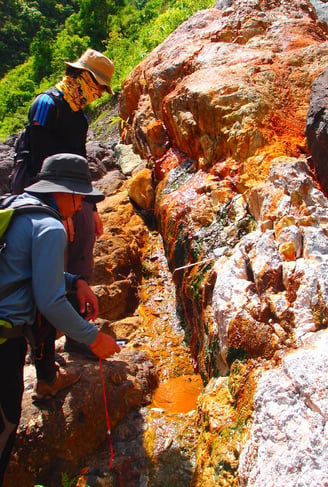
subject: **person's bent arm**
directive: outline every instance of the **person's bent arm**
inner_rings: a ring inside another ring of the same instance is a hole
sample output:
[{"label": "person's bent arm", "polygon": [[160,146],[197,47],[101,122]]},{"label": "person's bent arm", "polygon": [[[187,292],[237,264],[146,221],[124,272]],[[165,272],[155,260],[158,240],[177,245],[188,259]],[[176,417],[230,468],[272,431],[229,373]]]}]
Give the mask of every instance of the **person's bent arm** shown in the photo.
[{"label": "person's bent arm", "polygon": [[76,282],[76,294],[80,307],[80,312],[82,315],[86,314],[85,318],[87,321],[94,320],[98,317],[99,311],[98,300],[96,296],[91,289],[87,283],[87,282],[82,279],[78,279]]},{"label": "person's bent arm", "polygon": [[[64,251],[66,243],[66,236],[64,228],[61,223],[49,218],[43,218],[33,239],[32,254],[32,283],[36,304],[41,313],[46,317],[53,326],[77,341],[87,344],[98,357],[103,359],[121,350],[112,337],[98,331],[94,325],[81,317],[75,310],[66,298],[66,287],[64,269]],[[91,300],[97,311],[97,306],[93,300],[97,297],[92,298],[80,280],[80,287],[82,299]]]},{"label": "person's bent arm", "polygon": [[93,214],[95,225],[95,236],[98,238],[102,236],[103,232],[103,223],[99,214],[95,209],[93,212]]}]

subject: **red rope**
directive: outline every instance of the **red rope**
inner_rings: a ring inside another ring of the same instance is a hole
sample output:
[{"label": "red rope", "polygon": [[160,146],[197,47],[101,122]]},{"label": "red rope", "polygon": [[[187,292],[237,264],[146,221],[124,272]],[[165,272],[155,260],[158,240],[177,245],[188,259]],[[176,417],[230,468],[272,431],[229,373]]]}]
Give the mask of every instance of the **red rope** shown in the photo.
[{"label": "red rope", "polygon": [[113,458],[113,449],[111,432],[110,421],[107,403],[106,393],[104,380],[102,366],[102,362],[100,358],[99,360],[100,373],[101,377],[102,385],[104,401],[105,410],[107,427],[107,433],[109,437],[110,447],[110,462],[109,466],[110,470],[112,468]]}]

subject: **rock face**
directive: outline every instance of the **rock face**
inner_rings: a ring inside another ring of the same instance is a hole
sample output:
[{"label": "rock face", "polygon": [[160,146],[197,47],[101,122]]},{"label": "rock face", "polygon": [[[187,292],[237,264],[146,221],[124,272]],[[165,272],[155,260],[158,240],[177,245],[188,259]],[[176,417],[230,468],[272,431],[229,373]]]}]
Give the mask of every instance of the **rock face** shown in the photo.
[{"label": "rock face", "polygon": [[[61,485],[61,476],[64,472],[71,478],[78,473],[78,465],[84,457],[93,455],[96,450],[104,449],[107,441],[107,450],[109,450],[102,382],[98,363],[91,363],[75,356],[73,360],[75,365],[79,365],[82,370],[82,377],[76,385],[62,392],[42,406],[36,407],[31,401],[34,367],[30,365],[25,372],[25,390],[22,416],[15,445],[15,453],[6,476],[5,486],[23,485],[27,487],[34,486],[36,480],[48,487],[57,487]],[[131,408],[147,404],[151,401],[151,394],[156,385],[156,375],[152,364],[144,354],[125,351],[111,359],[103,362],[102,370],[111,429],[117,424]],[[66,354],[61,355],[69,363],[73,359]]]},{"label": "rock face", "polygon": [[9,191],[9,183],[8,179],[13,163],[14,151],[13,147],[8,145],[0,144],[0,195]]},{"label": "rock face", "polygon": [[[327,331],[325,330],[311,337],[303,349],[285,356],[280,367],[264,373],[260,379],[254,401],[254,421],[251,431],[250,438],[240,457],[239,472],[240,485],[245,486],[249,485],[258,486],[268,485],[268,478],[275,478],[279,471],[279,485],[324,485],[328,483],[327,462],[327,437],[326,433],[327,403],[327,378],[325,373],[327,364]],[[279,398],[279,401],[272,402],[272,397]],[[307,370],[304,376],[304,363]],[[293,458],[297,451],[297,459]],[[293,470],[289,467],[294,464]],[[318,375],[320,368],[322,373]]]},{"label": "rock face", "polygon": [[[193,365],[203,378],[204,388],[190,417],[199,433],[184,431],[173,419],[168,438],[156,435],[151,427],[145,434],[132,430],[121,425],[122,435],[137,440],[140,469],[153,455],[151,482],[153,486],[173,482],[175,472],[161,468],[159,456],[164,464],[183,457],[181,483],[195,487],[297,485],[319,487],[327,485],[327,379],[327,268],[328,230],[325,161],[326,122],[324,93],[328,58],[328,30],[308,0],[219,0],[213,9],[200,11],[184,23],[125,79],[120,102],[120,114],[127,122],[118,145],[89,143],[89,150],[93,176],[108,198],[100,205],[105,231],[95,248],[96,265],[93,285],[100,301],[101,317],[96,324],[105,332],[131,339],[132,346],[103,366],[113,427],[132,408],[147,404],[157,380],[152,363],[172,360],[170,356],[158,357],[155,343],[166,338],[165,327],[148,346],[149,354],[142,353],[138,335],[155,306],[143,306],[143,316],[136,316],[137,294],[143,270],[142,250],[148,231],[136,207],[147,214],[154,209],[156,222],[163,239],[167,259],[174,280],[179,314],[182,318],[193,357]],[[40,411],[30,403],[32,377],[27,376],[24,412],[18,438],[16,456],[8,477],[8,486],[33,484],[36,477],[48,487],[58,487],[60,471],[74,474],[73,467],[102,447],[106,440],[102,392],[97,364],[81,362],[83,379]],[[128,485],[145,485],[146,479],[132,467]],[[164,420],[160,411],[152,411],[152,421],[165,431]],[[120,464],[128,466],[132,448],[122,449]],[[37,458],[23,447],[28,441],[39,446]],[[175,351],[192,373],[178,341]],[[107,478],[102,484],[115,487],[123,484]],[[164,311],[155,312],[157,320]],[[165,297],[160,302],[165,310]]]},{"label": "rock face", "polygon": [[[120,101],[121,116],[128,122],[122,133],[122,141],[129,142],[153,169],[156,186],[155,212],[162,235],[192,353],[206,385],[198,404],[200,433],[193,486],[233,485],[295,485],[295,477],[287,472],[298,472],[304,485],[324,486],[328,460],[319,454],[324,438],[315,444],[313,438],[316,419],[323,424],[327,417],[324,404],[315,400],[323,394],[321,376],[327,356],[322,346],[318,360],[313,362],[306,344],[322,335],[320,330],[327,327],[327,202],[325,97],[320,97],[327,85],[328,39],[327,25],[318,19],[310,1],[259,0],[219,2],[216,9],[200,11],[184,23],[147,57],[125,80]],[[269,418],[275,423],[276,444],[268,444],[266,429],[271,428]],[[292,416],[297,407],[301,412],[302,441]],[[281,460],[276,453],[280,447],[291,453]],[[295,407],[295,389],[304,399]],[[273,484],[274,473],[281,471],[284,477]],[[312,470],[315,462],[316,474],[311,479],[306,472]],[[270,381],[270,394],[265,392],[265,381]],[[296,362],[304,365],[296,372],[294,368]],[[290,379],[294,374],[302,375],[301,379]],[[279,408],[280,397],[287,403]],[[318,435],[326,436],[323,427]]]},{"label": "rock face", "polygon": [[320,75],[313,84],[312,93],[309,102],[309,108],[306,127],[306,132],[309,150],[311,151],[313,166],[317,177],[324,192],[327,196],[328,190],[328,177],[327,172],[328,154],[327,150],[328,132],[327,95],[328,72],[327,67]]},{"label": "rock face", "polygon": [[[318,47],[318,41],[326,40],[326,33],[320,22],[316,21],[314,9],[309,2],[252,2],[234,1],[232,7],[202,11],[183,24],[141,64],[130,74],[123,86],[124,91],[121,101],[121,115],[137,127],[131,137],[135,147],[146,157],[150,154],[158,159],[160,155],[155,147],[160,136],[168,142],[161,144],[163,154],[168,144],[177,148],[202,165],[213,165],[231,158],[239,162],[254,156],[262,147],[267,157],[282,154],[294,155],[298,153],[297,148],[304,136],[304,118],[307,107],[307,100],[313,80],[320,71],[317,48],[326,50],[325,44]],[[297,78],[293,84],[287,81],[291,72],[302,79],[303,88],[297,89]]]}]

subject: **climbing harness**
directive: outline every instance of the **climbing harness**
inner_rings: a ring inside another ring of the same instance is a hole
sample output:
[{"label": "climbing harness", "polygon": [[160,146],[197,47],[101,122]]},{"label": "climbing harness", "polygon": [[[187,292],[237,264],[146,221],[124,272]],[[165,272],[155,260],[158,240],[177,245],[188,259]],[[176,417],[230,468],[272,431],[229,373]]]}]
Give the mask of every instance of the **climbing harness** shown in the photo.
[{"label": "climbing harness", "polygon": [[107,427],[107,433],[109,437],[110,449],[110,461],[109,466],[110,470],[112,468],[113,458],[113,451],[112,438],[111,431],[109,414],[108,409],[106,394],[104,379],[103,374],[102,364],[102,360],[100,358],[99,360],[99,365],[102,384],[105,411]]}]

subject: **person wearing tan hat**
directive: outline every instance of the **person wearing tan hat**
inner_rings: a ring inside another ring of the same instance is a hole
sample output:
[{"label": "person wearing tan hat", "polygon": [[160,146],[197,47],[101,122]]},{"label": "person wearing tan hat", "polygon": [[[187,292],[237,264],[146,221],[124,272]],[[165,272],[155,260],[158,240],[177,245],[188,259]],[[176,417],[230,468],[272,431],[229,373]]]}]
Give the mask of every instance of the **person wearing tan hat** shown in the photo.
[{"label": "person wearing tan hat", "polygon": [[110,84],[111,79],[114,72],[114,63],[105,56],[97,51],[91,49],[87,49],[85,53],[74,63],[69,62],[65,61],[65,65],[76,69],[85,70],[89,72],[95,79],[97,83],[110,93],[113,94]]},{"label": "person wearing tan hat", "polygon": [[[83,110],[86,105],[101,97],[105,91],[112,93],[110,84],[114,71],[114,65],[112,61],[100,52],[92,49],[87,49],[76,62],[65,61],[66,71],[61,80],[52,88],[38,95],[32,103],[28,114],[30,130],[30,183],[40,170],[43,162],[47,157],[59,153],[71,153],[86,157],[86,143],[88,127],[88,122]],[[94,203],[89,203],[86,197],[82,203],[82,209],[76,213],[72,220],[67,220],[67,229],[69,230],[66,259],[67,271],[73,274],[79,274],[88,282],[92,276],[93,268],[93,250],[96,237],[100,236],[103,230],[101,221]],[[55,367],[55,346],[56,330],[39,314],[34,328],[36,336],[40,336],[40,329],[46,330],[46,334],[42,334],[42,340],[32,359],[34,361],[38,380],[47,381]],[[72,352],[80,352],[90,357],[90,351],[66,336],[65,351]],[[73,230],[68,223],[73,221]]]}]

